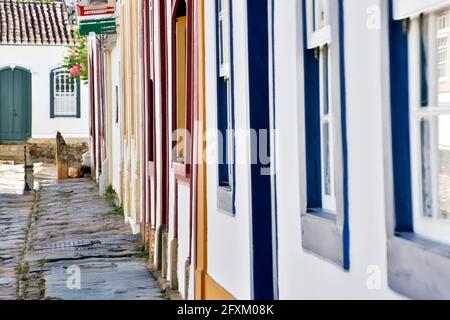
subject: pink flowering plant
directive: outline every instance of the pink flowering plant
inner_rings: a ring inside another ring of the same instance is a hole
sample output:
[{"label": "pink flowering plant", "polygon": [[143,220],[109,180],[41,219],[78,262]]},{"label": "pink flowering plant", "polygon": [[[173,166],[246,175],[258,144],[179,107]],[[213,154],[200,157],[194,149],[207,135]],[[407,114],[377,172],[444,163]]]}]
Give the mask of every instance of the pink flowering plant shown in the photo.
[{"label": "pink flowering plant", "polygon": [[86,38],[80,36],[76,30],[74,38],[74,45],[70,46],[64,58],[64,66],[69,74],[73,79],[79,79],[86,83],[88,82],[88,48]]}]

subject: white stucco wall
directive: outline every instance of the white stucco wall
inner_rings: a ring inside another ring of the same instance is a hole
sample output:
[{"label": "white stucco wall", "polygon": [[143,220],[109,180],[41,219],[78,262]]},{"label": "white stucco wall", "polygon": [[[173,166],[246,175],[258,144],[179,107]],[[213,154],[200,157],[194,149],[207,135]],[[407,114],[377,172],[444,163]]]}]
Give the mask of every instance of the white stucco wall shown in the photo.
[{"label": "white stucco wall", "polygon": [[67,49],[63,46],[14,46],[2,45],[0,48],[0,68],[13,65],[23,67],[31,71],[32,75],[32,138],[54,138],[57,131],[61,131],[66,138],[87,138],[89,135],[89,116],[88,112],[89,96],[87,85],[82,85],[81,90],[81,118],[50,118],[50,71],[62,64],[64,55]]},{"label": "white stucco wall", "polygon": [[[121,164],[122,150],[121,145],[122,141],[121,136],[121,124],[120,109],[121,99],[120,76],[120,39],[118,39],[115,47],[111,51],[111,74],[112,88],[111,86],[112,94],[112,104],[111,102],[112,110],[108,108],[109,112],[111,112],[111,123],[110,123],[112,135],[112,145],[110,151],[111,152],[108,156],[112,170],[111,183],[116,193],[120,193],[121,187],[121,177],[120,173],[121,169]],[[116,124],[116,103],[119,102],[119,122]],[[116,97],[116,86],[118,86],[118,94]],[[119,101],[116,101],[117,97]]]},{"label": "white stucco wall", "polygon": [[186,275],[185,268],[187,259],[189,256],[190,218],[190,193],[189,184],[179,183],[178,186],[178,245],[177,253],[178,252],[177,266],[178,282],[179,291],[184,297],[186,290]]},{"label": "white stucco wall", "polygon": [[[98,89],[98,82],[99,80],[97,76],[98,65],[97,62],[97,50],[92,50],[92,56],[90,57],[90,61],[93,61],[94,65],[93,69],[94,79],[89,79],[95,81],[93,96],[89,99],[94,99],[95,105],[94,109],[95,111],[94,119],[92,122],[95,126],[95,136],[99,138],[99,121],[98,112],[99,108],[98,101],[97,97],[99,96]],[[93,139],[91,139],[91,147],[90,145],[91,153],[91,162],[94,167],[94,156],[97,161],[95,171],[95,178],[98,182],[100,176],[98,168],[99,164],[99,160],[98,157],[100,145],[97,138],[97,143],[95,143],[95,149],[93,143]],[[87,39],[88,45],[89,55],[91,55],[91,50],[97,46],[97,40],[95,36],[89,36]],[[101,194],[105,191],[101,190],[104,186],[100,186],[100,192]],[[90,91],[88,87],[88,92],[90,95]]]},{"label": "white stucco wall", "polygon": [[[250,148],[249,139],[241,139],[236,144],[236,157],[241,164],[236,164],[236,215],[232,216],[217,209],[217,195],[218,177],[217,166],[209,157],[207,161],[212,163],[207,166],[208,230],[208,273],[214,280],[235,297],[239,299],[251,299],[252,294],[251,283],[251,274],[252,264],[251,257],[250,196],[250,175],[248,163]],[[249,122],[248,107],[249,103],[248,92],[249,88],[248,83],[247,26],[246,1],[233,1],[234,78],[235,126],[237,130],[249,128]],[[207,129],[217,130],[217,95],[215,22],[215,8],[214,1],[205,1],[205,35],[206,57],[206,113]]]},{"label": "white stucco wall", "polygon": [[[160,12],[160,7],[155,5],[154,37],[155,65],[154,73],[155,71],[155,122],[156,134],[154,138],[154,142],[157,150],[155,158],[156,162],[156,171],[157,179],[152,179],[151,191],[154,205],[154,209],[151,220],[155,229],[158,230],[162,223],[161,216],[162,205],[160,200],[163,186],[161,180],[163,167],[162,164],[162,132],[161,128],[162,124],[161,93],[161,86],[163,85],[161,81],[161,58],[159,53],[160,51],[160,36],[159,23],[160,15],[165,14]],[[159,245],[159,239],[155,236],[155,241],[154,260],[156,265],[160,264],[159,258],[160,254]]]},{"label": "white stucco wall", "polygon": [[[277,157],[279,168],[277,179],[278,221],[278,246],[279,298],[284,299],[393,299],[402,298],[388,288],[387,277],[386,226],[385,222],[382,129],[382,83],[388,79],[381,79],[381,40],[380,29],[368,29],[367,24],[368,17],[367,10],[371,5],[378,5],[380,1],[366,0],[348,0],[344,2],[346,83],[347,99],[347,126],[349,185],[350,269],[347,273],[339,267],[303,250],[302,247],[300,215],[302,204],[299,199],[300,188],[306,187],[300,179],[300,166],[305,166],[302,156],[304,145],[300,138],[304,129],[303,62],[300,1],[292,0],[276,0],[275,5],[275,61],[276,111],[277,127],[280,131],[279,150]],[[370,290],[367,285],[372,265],[380,270],[381,284],[380,289]]]},{"label": "white stucco wall", "polygon": [[[161,128],[162,124],[162,115],[163,111],[161,107],[161,87],[164,85],[161,80],[161,58],[159,53],[161,52],[160,43],[160,18],[164,13],[160,13],[160,6],[155,6],[154,35],[154,55],[155,67],[154,71],[155,75],[155,90],[156,94],[154,95],[155,119],[156,134],[154,138],[154,142],[156,146],[156,169],[157,177],[162,177],[162,172],[163,168],[162,161],[162,132]],[[157,178],[154,184],[152,184],[152,191],[157,200],[153,214],[152,221],[156,227],[161,225],[161,215],[162,205],[160,201],[163,187],[160,178]],[[156,247],[155,254],[155,260],[156,262],[159,253]],[[154,191],[156,186],[156,192]]]}]

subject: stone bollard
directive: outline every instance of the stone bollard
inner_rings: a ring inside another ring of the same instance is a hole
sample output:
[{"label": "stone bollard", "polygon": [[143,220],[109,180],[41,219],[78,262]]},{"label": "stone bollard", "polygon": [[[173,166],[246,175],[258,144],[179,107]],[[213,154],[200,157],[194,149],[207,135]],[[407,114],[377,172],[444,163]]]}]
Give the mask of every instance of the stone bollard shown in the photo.
[{"label": "stone bollard", "polygon": [[168,245],[168,232],[165,230],[162,231],[161,256],[161,277],[163,278],[167,278],[168,274],[167,265]]},{"label": "stone bollard", "polygon": [[63,180],[68,179],[68,158],[67,145],[64,139],[64,138],[60,132],[58,132],[56,138],[56,157],[57,179],[59,180]]},{"label": "stone bollard", "polygon": [[24,146],[24,193],[26,193],[31,192],[34,188],[34,174],[33,161],[31,157],[28,153],[27,150],[27,146]]},{"label": "stone bollard", "polygon": [[175,238],[171,241],[170,246],[170,260],[171,264],[170,268],[171,282],[171,287],[174,291],[179,289],[178,278],[177,267],[178,269],[178,242],[177,238]]}]

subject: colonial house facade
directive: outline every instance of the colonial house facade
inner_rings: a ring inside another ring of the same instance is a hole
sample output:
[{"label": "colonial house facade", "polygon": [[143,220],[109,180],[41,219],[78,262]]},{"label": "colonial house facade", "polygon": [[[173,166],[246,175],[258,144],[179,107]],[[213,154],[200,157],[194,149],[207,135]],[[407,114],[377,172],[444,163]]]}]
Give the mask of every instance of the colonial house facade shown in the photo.
[{"label": "colonial house facade", "polygon": [[54,139],[58,130],[68,138],[85,139],[89,137],[88,118],[89,120],[88,108],[89,94],[86,85],[78,81],[73,81],[62,67],[63,59],[69,45],[73,44],[73,30],[67,25],[67,13],[61,2],[44,3],[37,1],[19,1],[1,0],[0,5],[0,143],[21,143],[29,139],[40,140]]},{"label": "colonial house facade", "polygon": [[90,36],[90,73],[92,152],[101,190],[111,184],[135,233],[140,233],[150,255],[149,263],[165,284],[186,299],[369,299],[450,298],[450,270],[448,226],[450,186],[447,85],[449,21],[450,0],[118,0],[117,5],[118,34],[114,36]]}]

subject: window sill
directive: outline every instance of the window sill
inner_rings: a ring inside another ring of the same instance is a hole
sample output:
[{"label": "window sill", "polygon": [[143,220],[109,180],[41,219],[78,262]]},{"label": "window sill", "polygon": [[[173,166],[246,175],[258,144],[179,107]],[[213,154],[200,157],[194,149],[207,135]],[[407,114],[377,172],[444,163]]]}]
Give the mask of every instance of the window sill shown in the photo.
[{"label": "window sill", "polygon": [[336,215],[333,214],[322,209],[308,209],[306,213],[302,215],[302,243],[303,249],[343,268],[344,268],[344,257],[343,234],[343,228],[337,224]]},{"label": "window sill", "polygon": [[189,179],[190,177],[190,165],[189,165],[182,163],[177,162],[173,162],[172,165],[172,167],[174,171],[176,177],[183,179]]},{"label": "window sill", "polygon": [[51,119],[66,119],[64,118],[71,119],[79,119],[81,118],[75,115],[73,116],[60,116],[54,115],[56,116],[51,117]]},{"label": "window sill", "polygon": [[327,25],[317,30],[311,32],[309,37],[308,40],[308,49],[313,49],[324,45],[330,42],[331,38],[331,29],[330,25]]},{"label": "window sill", "polygon": [[231,188],[227,187],[218,187],[217,190],[217,205],[218,209],[223,211],[229,214],[234,216],[235,212],[234,206],[233,191]]},{"label": "window sill", "polygon": [[388,240],[388,278],[390,288],[395,291],[414,299],[450,299],[450,246],[421,237],[411,232],[412,233],[398,233],[392,238]]},{"label": "window sill", "polygon": [[316,216],[316,217],[324,219],[334,223],[336,223],[336,216],[335,214],[323,209],[319,208],[320,209],[308,209],[307,212],[308,215]]}]

